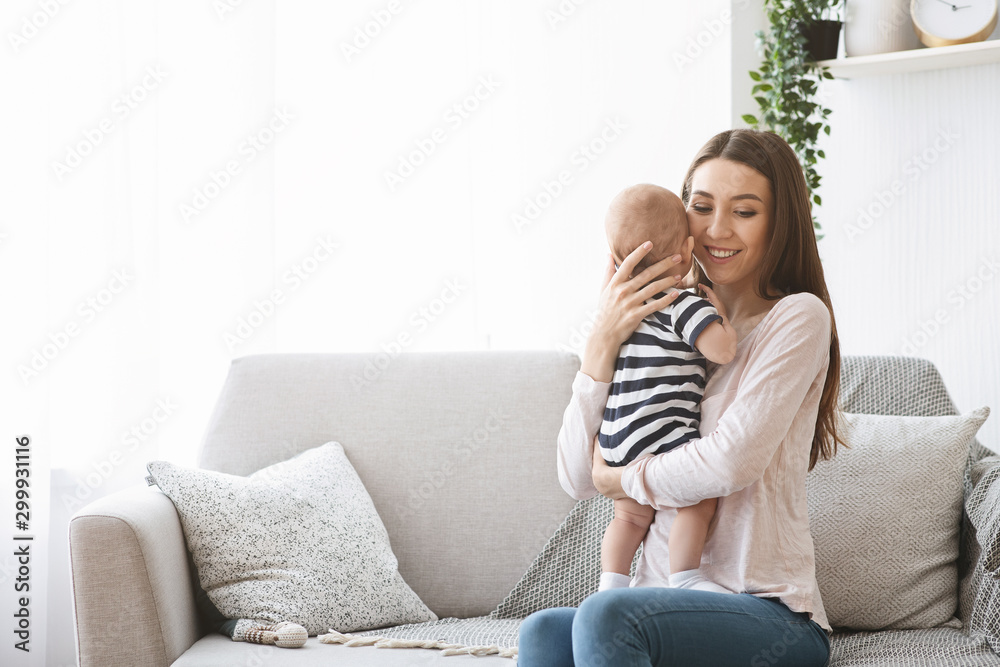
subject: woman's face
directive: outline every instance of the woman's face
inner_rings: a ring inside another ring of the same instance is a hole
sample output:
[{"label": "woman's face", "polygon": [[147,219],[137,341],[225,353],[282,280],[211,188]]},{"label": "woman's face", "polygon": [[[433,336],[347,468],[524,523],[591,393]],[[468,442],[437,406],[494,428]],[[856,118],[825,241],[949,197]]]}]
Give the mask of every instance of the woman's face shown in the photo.
[{"label": "woman's face", "polygon": [[770,221],[773,209],[771,187],[768,179],[759,172],[744,164],[723,159],[712,159],[700,165],[692,175],[691,194],[687,209],[690,232],[694,239],[694,254],[714,286],[752,287],[756,284],[770,236]]}]

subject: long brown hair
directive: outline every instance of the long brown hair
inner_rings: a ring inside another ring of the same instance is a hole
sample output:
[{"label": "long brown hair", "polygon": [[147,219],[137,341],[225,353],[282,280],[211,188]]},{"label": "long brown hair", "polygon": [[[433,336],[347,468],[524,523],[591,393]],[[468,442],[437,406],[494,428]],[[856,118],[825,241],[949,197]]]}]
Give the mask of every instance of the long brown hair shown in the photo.
[{"label": "long brown hair", "polygon": [[[784,139],[775,133],[752,130],[736,129],[719,133],[705,144],[688,169],[682,189],[682,200],[686,208],[690,202],[692,177],[697,168],[708,160],[723,159],[747,165],[767,178],[771,186],[774,204],[771,219],[770,243],[762,259],[760,276],[756,289],[759,296],[773,301],[785,294],[808,292],[822,300],[830,312],[831,334],[828,370],[820,401],[817,421],[810,453],[809,470],[820,460],[827,460],[835,455],[838,444],[846,446],[838,432],[838,411],[840,380],[840,350],[835,318],[820,259],[813,225],[809,195],[802,169],[794,152]],[[711,284],[696,261],[694,267],[696,282]]]}]

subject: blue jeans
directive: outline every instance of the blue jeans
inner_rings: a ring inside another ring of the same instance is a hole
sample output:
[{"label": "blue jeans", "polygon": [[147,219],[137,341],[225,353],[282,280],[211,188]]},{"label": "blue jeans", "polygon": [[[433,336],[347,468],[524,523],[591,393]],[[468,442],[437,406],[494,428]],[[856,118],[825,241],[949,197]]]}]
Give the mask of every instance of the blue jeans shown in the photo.
[{"label": "blue jeans", "polygon": [[650,587],[614,589],[596,593],[585,600],[579,608],[555,608],[536,612],[525,619],[520,628],[518,667],[627,667],[708,666],[771,667],[778,665],[801,667],[822,667],[829,659],[829,641],[824,630],[804,613],[793,612],[778,600],[761,598],[746,594],[724,594],[694,590]]}]

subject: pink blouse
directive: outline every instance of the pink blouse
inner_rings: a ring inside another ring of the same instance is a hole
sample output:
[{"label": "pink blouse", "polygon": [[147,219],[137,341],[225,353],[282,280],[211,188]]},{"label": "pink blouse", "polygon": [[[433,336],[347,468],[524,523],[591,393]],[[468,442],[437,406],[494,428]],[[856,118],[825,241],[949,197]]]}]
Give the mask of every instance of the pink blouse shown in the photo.
[{"label": "pink blouse", "polygon": [[[731,590],[779,599],[794,612],[807,612],[823,629],[830,629],[816,580],[813,542],[809,528],[805,481],[818,409],[829,363],[830,315],[824,303],[812,294],[800,293],[781,298],[750,333],[739,342],[735,359],[722,367],[709,363],[707,386],[701,406],[700,437],[664,454],[641,458],[625,467],[621,483],[627,495],[658,510],[646,537],[634,586],[667,586],[669,572],[668,533],[678,507],[690,506],[706,498],[719,498],[716,514],[710,526],[700,567],[707,578]],[[561,486],[574,498],[587,499],[597,494],[591,475],[594,438],[600,428],[610,383],[597,382],[584,373],[577,374],[558,440],[558,469]]]}]

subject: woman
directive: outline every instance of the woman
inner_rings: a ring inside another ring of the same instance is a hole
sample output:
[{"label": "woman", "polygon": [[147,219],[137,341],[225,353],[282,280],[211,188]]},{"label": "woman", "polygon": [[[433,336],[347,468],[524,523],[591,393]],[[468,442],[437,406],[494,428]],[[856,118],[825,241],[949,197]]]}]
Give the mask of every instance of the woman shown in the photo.
[{"label": "woman", "polygon": [[[586,346],[557,444],[560,483],[574,498],[585,499],[599,493],[612,498],[630,497],[657,510],[632,587],[596,593],[577,609],[549,609],[532,615],[522,623],[519,656],[520,667],[576,665],[712,665],[824,665],[829,657],[828,623],[817,585],[806,503],[805,475],[817,461],[834,455],[838,441],[836,426],[840,358],[835,323],[817,249],[804,175],[791,148],[776,134],[744,130],[722,132],[706,144],[688,169],[682,193],[695,246],[697,281],[712,286],[739,335],[736,359],[726,366],[710,367],[700,423],[702,437],[663,455],[640,459],[623,468],[608,467],[594,448],[619,347],[646,315],[672,302],[681,276],[669,276],[671,257],[633,276],[629,274],[649,249],[640,247],[625,259],[617,273],[610,263],[598,319]],[[705,576],[735,594],[668,588],[667,535],[677,507],[691,506],[707,498],[720,498],[700,565]]]}]

